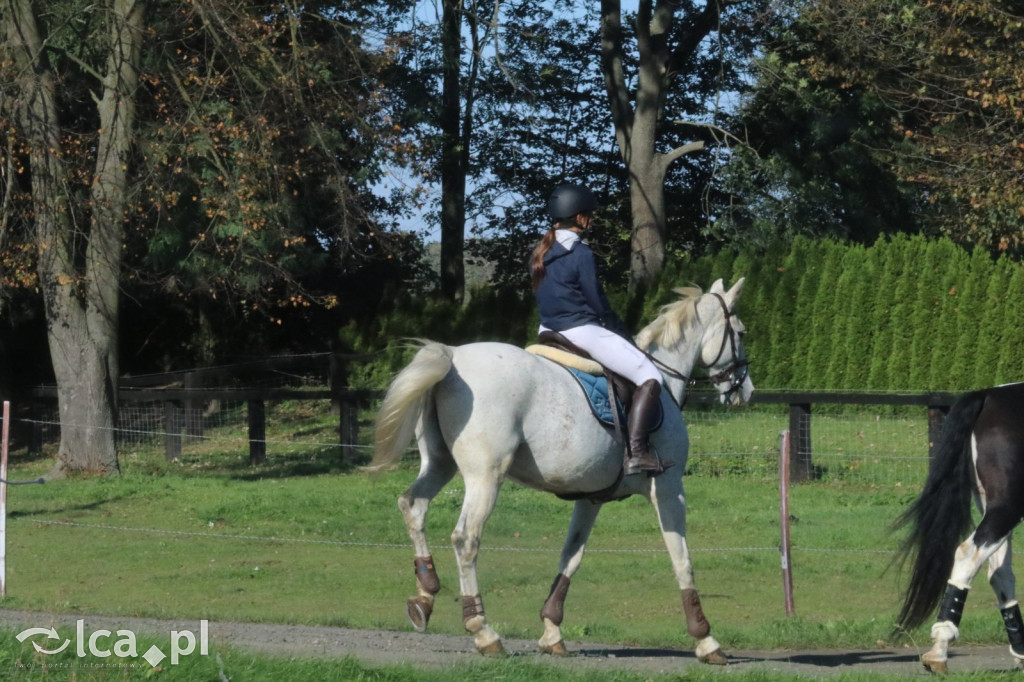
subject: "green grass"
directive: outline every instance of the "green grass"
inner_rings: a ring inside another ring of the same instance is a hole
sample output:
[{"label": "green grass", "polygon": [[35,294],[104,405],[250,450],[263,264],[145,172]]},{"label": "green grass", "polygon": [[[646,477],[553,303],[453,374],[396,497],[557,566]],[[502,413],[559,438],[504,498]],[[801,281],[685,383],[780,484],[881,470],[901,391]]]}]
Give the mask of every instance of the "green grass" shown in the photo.
[{"label": "green grass", "polygon": [[[415,591],[411,549],[394,500],[415,476],[417,464],[409,459],[397,470],[372,479],[323,449],[294,446],[257,468],[247,466],[247,453],[215,448],[216,436],[189,450],[181,463],[166,463],[158,445],[136,446],[122,455],[123,475],[117,478],[68,480],[8,489],[7,608],[118,616],[312,624],[405,630],[404,600]],[[868,416],[843,417],[835,432],[820,429],[825,479],[792,487],[790,504],[796,616],[784,614],[779,552],[778,482],[767,436],[778,415],[768,415],[769,423],[744,426],[733,420],[691,418],[695,454],[687,485],[688,539],[705,612],[725,649],[763,648],[872,647],[888,641],[901,590],[898,572],[886,569],[898,540],[886,528],[917,494],[924,468],[891,467],[892,452],[913,448],[920,431],[898,426],[908,443],[864,433],[879,420]],[[692,647],[682,622],[679,595],[650,505],[638,497],[605,506],[567,600],[564,633],[570,639],[664,647]],[[508,483],[487,526],[479,563],[481,589],[492,625],[505,637],[537,638],[542,633],[537,613],[553,579],[572,504]],[[454,560],[448,540],[462,504],[462,479],[457,478],[433,502],[427,528],[443,587],[431,624],[432,631],[464,635]],[[964,643],[1004,643],[1005,634],[982,576],[967,605],[961,628]],[[410,671],[365,669],[355,662],[288,662],[322,679],[410,679]],[[225,673],[233,679],[288,679],[275,673],[279,661],[232,653],[252,675]],[[9,478],[32,479],[48,470],[50,459],[15,452]],[[509,679],[542,679],[520,661],[479,667],[480,680],[498,670]],[[735,445],[701,454],[699,443],[736,439],[745,427],[750,431],[746,471]],[[926,627],[912,634],[917,645],[928,640]],[[3,657],[19,660],[7,637]],[[205,668],[189,679],[217,679]],[[885,441],[886,452],[871,451],[868,444]],[[727,467],[714,464],[717,458],[736,460]],[[626,676],[602,679],[657,679]]]},{"label": "green grass", "polygon": [[[402,605],[414,587],[410,549],[394,500],[415,474],[409,466],[372,481],[362,474],[239,480],[168,473],[137,475],[130,471],[113,480],[73,480],[12,489],[9,497],[7,606],[16,608],[155,617],[180,617],[405,629]],[[884,527],[909,499],[908,493],[826,483],[796,486],[791,500],[796,619],[784,618],[778,551],[777,483],[768,480],[693,477],[687,480],[689,540],[704,607],[716,630],[733,647],[867,645],[887,636],[899,591],[895,573],[884,573],[894,542]],[[682,642],[678,594],[650,505],[638,498],[608,505],[598,521],[583,567],[573,580],[565,628],[570,635],[644,646]],[[538,636],[538,610],[557,569],[558,554],[572,504],[511,484],[505,486],[485,534],[479,569],[489,615],[505,636]],[[458,478],[432,504],[429,533],[443,587],[432,630],[462,633],[454,559],[447,538],[457,519],[462,493]],[[980,632],[965,619],[965,637]],[[967,606],[976,606],[991,601],[985,593]]]}]

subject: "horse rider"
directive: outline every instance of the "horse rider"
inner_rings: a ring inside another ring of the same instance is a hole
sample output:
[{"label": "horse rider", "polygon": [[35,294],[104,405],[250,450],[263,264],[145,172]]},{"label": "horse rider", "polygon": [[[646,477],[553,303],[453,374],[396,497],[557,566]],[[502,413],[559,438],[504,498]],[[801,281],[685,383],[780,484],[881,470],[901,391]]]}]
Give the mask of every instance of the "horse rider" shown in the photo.
[{"label": "horse rider", "polygon": [[598,277],[594,254],[580,236],[591,227],[594,212],[601,207],[591,190],[577,184],[563,183],[556,187],[549,199],[547,209],[552,225],[535,248],[530,261],[530,273],[540,318],[540,332],[556,331],[609,370],[626,378],[636,386],[627,420],[628,446],[624,467],[626,475],[642,472],[657,476],[674,463],[660,459],[651,451],[650,433],[659,424],[662,375],[646,354],[633,344],[629,330],[610,306]]}]

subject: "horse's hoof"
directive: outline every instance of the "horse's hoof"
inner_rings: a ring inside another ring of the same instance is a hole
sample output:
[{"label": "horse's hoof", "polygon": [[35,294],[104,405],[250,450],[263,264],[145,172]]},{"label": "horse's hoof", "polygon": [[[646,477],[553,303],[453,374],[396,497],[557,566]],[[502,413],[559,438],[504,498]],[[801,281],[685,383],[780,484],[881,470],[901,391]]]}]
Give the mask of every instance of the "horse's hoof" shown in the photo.
[{"label": "horse's hoof", "polygon": [[541,645],[540,648],[541,653],[557,656],[568,656],[569,653],[562,640],[559,641],[551,645]]},{"label": "horse's hoof", "polygon": [[929,658],[927,654],[922,656],[921,661],[925,669],[932,673],[945,675],[948,671],[947,662],[944,660],[933,660]]},{"label": "horse's hoof", "polygon": [[729,660],[719,647],[703,656],[699,656],[698,659],[701,663],[712,665],[717,665],[721,666],[728,665]]},{"label": "horse's hoof", "polygon": [[415,631],[422,632],[426,630],[432,611],[432,602],[427,598],[422,596],[410,597],[407,602],[406,613],[408,619]]},{"label": "horse's hoof", "polygon": [[479,653],[486,657],[500,657],[505,655],[505,651],[500,639],[499,639],[483,647],[478,647]]}]

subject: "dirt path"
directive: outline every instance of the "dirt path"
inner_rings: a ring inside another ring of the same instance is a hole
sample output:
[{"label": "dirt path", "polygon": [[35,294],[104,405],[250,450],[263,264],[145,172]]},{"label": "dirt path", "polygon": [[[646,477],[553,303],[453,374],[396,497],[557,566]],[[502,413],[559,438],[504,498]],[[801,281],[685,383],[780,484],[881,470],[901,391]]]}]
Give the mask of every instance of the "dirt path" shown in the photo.
[{"label": "dirt path", "polygon": [[[208,623],[209,642],[276,656],[338,658],[350,655],[370,665],[410,664],[427,667],[442,667],[479,660],[469,636],[461,636],[323,627],[223,622]],[[746,670],[821,678],[856,671],[903,674],[909,677],[927,675],[917,661],[921,652],[910,648],[898,649],[880,648],[871,650],[727,651],[731,661],[729,670]],[[620,669],[679,675],[689,666],[699,665],[691,650],[641,648],[585,642],[567,642],[574,655],[562,659],[538,654],[534,640],[504,640],[508,654],[531,661],[575,670]],[[65,626],[74,629],[81,618],[85,635],[104,629],[116,633],[118,629],[170,638],[171,631],[200,633],[200,622],[96,616],[83,616],[0,610],[0,625],[21,630],[31,627]],[[950,669],[955,672],[1002,671],[1016,667],[1005,646],[957,646],[951,650]],[[116,635],[105,641],[108,648],[118,639]],[[32,640],[45,644],[47,639],[37,636]]]}]

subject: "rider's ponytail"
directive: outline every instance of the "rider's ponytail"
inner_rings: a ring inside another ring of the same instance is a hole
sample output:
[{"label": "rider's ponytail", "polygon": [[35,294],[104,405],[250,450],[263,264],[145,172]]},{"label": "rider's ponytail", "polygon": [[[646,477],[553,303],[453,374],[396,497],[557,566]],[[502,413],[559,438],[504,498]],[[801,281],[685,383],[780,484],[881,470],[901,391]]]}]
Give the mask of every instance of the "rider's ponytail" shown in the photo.
[{"label": "rider's ponytail", "polygon": [[544,278],[546,273],[546,269],[544,263],[544,257],[555,241],[556,233],[555,227],[551,227],[545,234],[534,250],[530,262],[530,267],[531,281],[533,290],[537,289]]}]

